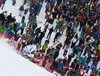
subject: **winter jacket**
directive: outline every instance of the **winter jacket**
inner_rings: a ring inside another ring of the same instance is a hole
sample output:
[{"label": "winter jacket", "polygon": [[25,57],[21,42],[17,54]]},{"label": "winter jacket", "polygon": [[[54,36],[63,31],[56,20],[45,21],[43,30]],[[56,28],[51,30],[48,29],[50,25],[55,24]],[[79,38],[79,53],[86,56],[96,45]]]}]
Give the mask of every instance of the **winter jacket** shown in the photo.
[{"label": "winter jacket", "polygon": [[79,65],[81,64],[81,59],[78,59]]},{"label": "winter jacket", "polygon": [[48,28],[47,24],[46,26],[45,24],[44,30],[47,30]]},{"label": "winter jacket", "polygon": [[6,0],[2,0],[2,4],[5,4]]},{"label": "winter jacket", "polygon": [[59,37],[61,35],[58,31],[55,36],[55,38]]},{"label": "winter jacket", "polygon": [[21,26],[20,28],[20,25],[17,25],[15,29],[15,30],[19,31],[17,30],[20,30]]},{"label": "winter jacket", "polygon": [[43,3],[39,4],[39,12],[42,8],[42,4]]},{"label": "winter jacket", "polygon": [[4,21],[5,19],[4,14],[1,13],[0,16],[0,21]]},{"label": "winter jacket", "polygon": [[95,73],[91,72],[90,76],[95,76]]},{"label": "winter jacket", "polygon": [[37,19],[36,20],[36,16],[33,17],[33,22],[35,23]]},{"label": "winter jacket", "polygon": [[62,14],[62,10],[60,10],[58,14],[61,16]]},{"label": "winter jacket", "polygon": [[74,49],[74,51],[76,54],[79,48],[78,46],[74,46],[73,51]]},{"label": "winter jacket", "polygon": [[57,69],[61,71],[64,65],[62,62],[62,65],[59,61]]},{"label": "winter jacket", "polygon": [[12,24],[11,24],[8,26],[12,29],[14,29],[14,25]]},{"label": "winter jacket", "polygon": [[72,76],[75,76],[75,71],[72,70],[71,72]]},{"label": "winter jacket", "polygon": [[36,33],[40,33],[41,31],[40,27],[39,29],[38,27],[36,30]]},{"label": "winter jacket", "polygon": [[3,24],[0,24],[0,28],[2,25]]},{"label": "winter jacket", "polygon": [[8,36],[10,32],[10,28],[9,31],[7,28],[5,31],[6,36],[7,34]]},{"label": "winter jacket", "polygon": [[23,23],[21,28],[23,29],[27,26],[25,25],[27,24]]},{"label": "winter jacket", "polygon": [[[50,55],[54,56],[55,54],[55,52]],[[49,53],[53,52],[51,49]]]},{"label": "winter jacket", "polygon": [[7,16],[8,22],[9,23],[13,22],[12,21],[12,16],[10,15]]},{"label": "winter jacket", "polygon": [[0,8],[1,6],[1,0],[0,2]]},{"label": "winter jacket", "polygon": [[48,47],[48,45],[44,44],[43,47],[43,49],[45,52]]},{"label": "winter jacket", "polygon": [[95,72],[95,76],[97,76],[99,74],[99,70],[96,70]]},{"label": "winter jacket", "polygon": [[80,72],[77,70],[75,70],[75,76],[80,76]]},{"label": "winter jacket", "polygon": [[80,56],[81,52],[79,50],[78,53],[76,57],[79,58],[80,58]]},{"label": "winter jacket", "polygon": [[19,9],[20,11],[24,11],[24,5],[21,5]]},{"label": "winter jacket", "polygon": [[87,60],[85,57],[81,59],[82,62],[81,63],[83,64],[88,61]]},{"label": "winter jacket", "polygon": [[97,68],[95,66],[92,68],[92,72],[97,70]]},{"label": "winter jacket", "polygon": [[46,34],[43,32],[41,32],[40,37],[41,40],[44,36]]},{"label": "winter jacket", "polygon": [[100,30],[95,31],[97,32],[97,35],[100,35]]},{"label": "winter jacket", "polygon": [[56,0],[51,0],[51,2],[56,2]]},{"label": "winter jacket", "polygon": [[13,35],[14,37],[14,33],[11,32],[9,35],[10,39]]},{"label": "winter jacket", "polygon": [[56,26],[58,29],[61,25],[60,21],[59,23],[58,21]]},{"label": "winter jacket", "polygon": [[24,12],[24,14],[27,14],[28,10],[29,9],[25,9]]},{"label": "winter jacket", "polygon": [[53,28],[50,28],[49,31],[50,35],[53,31]]},{"label": "winter jacket", "polygon": [[100,7],[98,7],[97,10],[98,13],[100,11]]},{"label": "winter jacket", "polygon": [[56,19],[57,13],[58,12],[52,12],[53,18]]},{"label": "winter jacket", "polygon": [[93,65],[93,61],[90,61],[88,64],[89,68],[90,67]]},{"label": "winter jacket", "polygon": [[87,30],[87,35],[90,33],[91,29],[89,26],[86,30]]},{"label": "winter jacket", "polygon": [[88,64],[84,64],[84,65],[86,69],[87,71],[88,69]]},{"label": "winter jacket", "polygon": [[46,6],[46,8],[47,10],[50,6],[48,3]]},{"label": "winter jacket", "polygon": [[3,32],[3,34],[6,29],[6,27],[5,26],[1,26],[0,28],[0,32]]},{"label": "winter jacket", "polygon": [[97,49],[100,50],[100,44],[98,44]]}]

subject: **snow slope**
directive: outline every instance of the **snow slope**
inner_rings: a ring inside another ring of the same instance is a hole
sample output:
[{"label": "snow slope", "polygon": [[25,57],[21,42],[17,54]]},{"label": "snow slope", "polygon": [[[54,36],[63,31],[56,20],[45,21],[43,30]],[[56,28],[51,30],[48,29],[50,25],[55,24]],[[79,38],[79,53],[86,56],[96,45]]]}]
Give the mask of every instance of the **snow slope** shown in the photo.
[{"label": "snow slope", "polygon": [[19,55],[20,54],[15,53],[15,50],[7,44],[5,40],[1,39],[0,40],[0,50],[1,48],[0,53],[0,76],[55,76],[44,69],[35,64],[31,62]]}]

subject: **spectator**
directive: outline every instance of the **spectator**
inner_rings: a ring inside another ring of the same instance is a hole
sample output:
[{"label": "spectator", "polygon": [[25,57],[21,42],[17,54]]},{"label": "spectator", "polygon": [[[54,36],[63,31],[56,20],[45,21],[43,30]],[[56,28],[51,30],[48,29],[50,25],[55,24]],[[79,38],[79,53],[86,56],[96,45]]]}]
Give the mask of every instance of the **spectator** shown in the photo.
[{"label": "spectator", "polygon": [[19,11],[19,16],[22,16],[22,12],[24,11],[24,5],[21,5],[19,9],[20,13]]}]

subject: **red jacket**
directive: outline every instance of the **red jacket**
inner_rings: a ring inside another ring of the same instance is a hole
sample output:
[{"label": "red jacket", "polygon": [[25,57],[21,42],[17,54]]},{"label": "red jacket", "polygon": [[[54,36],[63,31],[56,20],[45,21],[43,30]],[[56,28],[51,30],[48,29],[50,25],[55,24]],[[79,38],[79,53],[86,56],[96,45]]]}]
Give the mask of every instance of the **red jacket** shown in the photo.
[{"label": "red jacket", "polygon": [[44,0],[40,0],[43,2],[44,2]]},{"label": "red jacket", "polygon": [[87,30],[87,35],[90,33],[91,29],[89,26],[86,30]]},{"label": "red jacket", "polygon": [[97,30],[99,27],[99,25],[96,25]]},{"label": "red jacket", "polygon": [[54,9],[55,11],[57,8],[57,6],[55,6]]},{"label": "red jacket", "polygon": [[83,15],[81,17],[83,20],[85,16]]},{"label": "red jacket", "polygon": [[59,15],[62,15],[62,10],[60,10],[59,13]]},{"label": "red jacket", "polygon": [[31,4],[34,3],[34,0],[31,0]]},{"label": "red jacket", "polygon": [[0,2],[0,8],[1,6],[1,0]]},{"label": "red jacket", "polygon": [[95,73],[91,72],[90,76],[95,76]]},{"label": "red jacket", "polygon": [[94,16],[90,18],[92,19],[91,20],[93,21],[94,20]]},{"label": "red jacket", "polygon": [[53,7],[53,1],[50,5],[50,7]]}]

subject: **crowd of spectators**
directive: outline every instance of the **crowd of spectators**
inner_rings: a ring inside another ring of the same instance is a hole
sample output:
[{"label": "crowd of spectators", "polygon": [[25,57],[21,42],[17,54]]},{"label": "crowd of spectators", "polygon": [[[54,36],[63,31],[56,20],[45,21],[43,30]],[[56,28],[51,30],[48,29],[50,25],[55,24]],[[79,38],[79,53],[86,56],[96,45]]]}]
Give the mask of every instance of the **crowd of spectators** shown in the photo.
[{"label": "crowd of spectators", "polygon": [[[91,76],[95,76],[100,75],[100,70],[97,66],[100,60],[100,4],[99,0],[44,0],[24,0],[24,3],[20,6],[19,11],[19,16],[22,16],[22,18],[21,22],[17,22],[15,16],[12,17],[12,13],[11,12],[8,16],[7,11],[2,12],[0,15],[0,33],[1,35],[4,34],[4,38],[7,38],[11,41],[9,42],[10,44],[12,40],[13,41],[15,45],[14,47],[22,54],[23,54],[23,48],[28,46],[29,45],[33,45],[33,43],[36,47],[36,51],[35,51],[38,56],[41,57],[39,64],[49,71],[54,70],[55,70],[63,76],[84,76],[86,73],[89,74],[88,71],[91,70],[90,75]],[[45,30],[41,31],[41,27],[38,27],[37,18],[37,17],[39,14],[43,5],[43,1],[44,2],[46,3],[45,10],[45,17],[43,17],[47,20],[44,23],[45,26],[41,26],[45,28],[43,29]],[[48,46],[48,45],[50,42],[50,37],[53,37],[54,36],[54,40],[53,41],[54,45],[52,46]],[[62,49],[64,50],[63,55],[64,58],[58,58],[59,53],[61,50]],[[28,11],[29,11],[29,19],[27,24],[25,21],[25,17]],[[62,35],[65,35],[66,39],[65,39],[64,43],[60,42],[61,38],[62,38]],[[44,44],[41,44],[42,41],[45,36],[46,36],[46,39]],[[29,7],[29,10],[28,8],[24,9],[24,5],[26,5],[26,2]],[[45,35],[48,29],[49,31],[47,35],[48,36]],[[26,55],[28,58],[32,60],[30,57],[31,56]],[[53,31],[54,32],[57,33],[54,35],[52,36]],[[18,33],[19,30],[21,30],[21,33]],[[69,49],[72,49],[72,51],[73,52],[69,53],[71,50]],[[50,24],[51,28],[48,28]],[[57,41],[60,43],[57,44],[56,41]],[[53,24],[55,24],[54,22],[56,21],[56,25]],[[34,53],[32,50],[31,53]],[[56,45],[54,48],[55,43]],[[45,56],[42,55],[46,54],[45,55]],[[25,34],[24,32],[25,29]],[[68,58],[67,56],[68,54]]]}]

